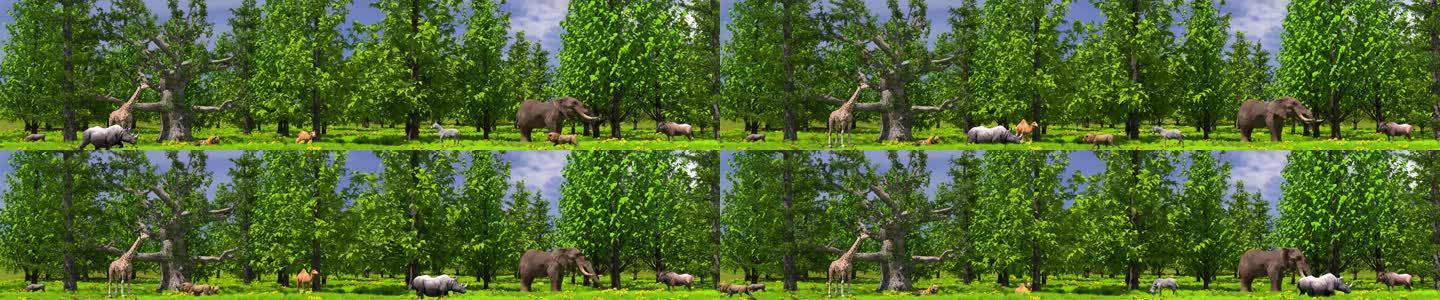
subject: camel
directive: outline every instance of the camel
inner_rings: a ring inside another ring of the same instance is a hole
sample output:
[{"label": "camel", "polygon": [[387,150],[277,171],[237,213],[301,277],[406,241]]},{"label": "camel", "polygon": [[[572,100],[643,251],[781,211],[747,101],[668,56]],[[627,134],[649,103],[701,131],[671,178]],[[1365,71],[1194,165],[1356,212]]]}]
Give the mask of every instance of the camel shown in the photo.
[{"label": "camel", "polygon": [[831,136],[838,130],[841,147],[845,145],[846,141],[853,143],[848,136],[851,132],[850,128],[854,125],[853,107],[861,92],[866,89],[870,88],[869,84],[862,74],[859,85],[850,98],[839,108],[831,113],[827,122],[827,145],[834,148],[834,143]]},{"label": "camel", "polygon": [[133,267],[129,262],[140,243],[149,238],[149,234],[142,229],[139,235],[130,248],[110,264],[107,273],[107,295],[113,296],[113,292],[111,288],[111,284],[118,280],[118,287],[121,297],[124,297],[129,281],[130,275],[133,271]]},{"label": "camel", "polygon": [[109,114],[108,125],[119,125],[129,130],[133,130],[134,117],[132,113],[132,106],[136,101],[143,90],[150,88],[148,81],[142,81],[130,98],[116,110]]},{"label": "camel", "polygon": [[869,238],[869,232],[863,229],[863,225],[859,234],[851,247],[836,260],[831,263],[827,275],[827,297],[830,297],[832,292],[831,287],[832,281],[839,280],[838,286],[841,297],[844,297],[846,289],[853,267],[850,261],[851,256],[855,253],[862,241]]},{"label": "camel", "polygon": [[[297,283],[297,290],[304,290],[307,286],[311,286],[311,282],[319,275],[318,269],[307,272],[305,268],[301,268],[296,275],[295,279]],[[310,288],[313,293],[313,286]]]}]

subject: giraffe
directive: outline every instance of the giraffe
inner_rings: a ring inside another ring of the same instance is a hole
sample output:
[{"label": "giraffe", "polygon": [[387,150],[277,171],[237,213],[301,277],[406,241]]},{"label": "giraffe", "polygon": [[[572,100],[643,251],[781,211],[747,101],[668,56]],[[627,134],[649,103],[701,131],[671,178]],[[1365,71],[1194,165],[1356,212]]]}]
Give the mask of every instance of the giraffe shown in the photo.
[{"label": "giraffe", "polygon": [[839,108],[830,114],[827,124],[827,143],[830,147],[834,147],[834,142],[831,137],[832,133],[839,131],[839,138],[841,146],[845,145],[846,141],[850,141],[849,134],[854,121],[854,117],[852,113],[854,104],[861,92],[866,89],[871,88],[862,75],[860,84],[850,98]]},{"label": "giraffe", "polygon": [[825,143],[829,144],[829,147],[835,147],[835,141],[831,139],[831,135],[840,130],[840,146],[845,147],[845,141],[855,142],[850,140],[850,127],[855,124],[855,115],[850,112],[855,110],[855,102],[860,96],[860,91],[871,87],[868,82],[860,81],[860,87],[855,88],[855,94],[850,95],[850,100],[845,101],[838,109],[829,113],[829,120],[825,129]]},{"label": "giraffe", "polygon": [[142,241],[149,238],[149,234],[142,230],[137,238],[130,248],[110,264],[107,275],[107,296],[113,296],[113,292],[111,289],[112,282],[118,281],[118,287],[121,297],[124,297],[126,288],[129,281],[130,274],[134,271],[130,261],[132,256]]},{"label": "giraffe", "polygon": [[133,130],[134,117],[131,112],[132,108],[131,107],[143,90],[150,88],[149,81],[142,81],[130,98],[116,110],[109,115],[108,124],[106,125],[119,125],[129,130]]},{"label": "giraffe", "polygon": [[827,297],[830,297],[832,292],[831,287],[832,281],[839,281],[837,285],[840,292],[840,296],[844,297],[853,267],[850,261],[851,256],[855,253],[858,247],[863,240],[870,238],[869,232],[864,230],[863,226],[853,245],[837,259],[830,264],[827,275]]}]

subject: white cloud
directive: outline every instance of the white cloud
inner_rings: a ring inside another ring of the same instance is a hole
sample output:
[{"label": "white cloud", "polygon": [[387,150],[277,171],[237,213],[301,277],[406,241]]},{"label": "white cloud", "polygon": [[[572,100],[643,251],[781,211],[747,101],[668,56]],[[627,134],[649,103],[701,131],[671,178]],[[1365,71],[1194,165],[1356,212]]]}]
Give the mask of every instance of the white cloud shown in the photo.
[{"label": "white cloud", "polygon": [[1282,23],[1287,13],[1287,6],[1290,0],[1245,0],[1241,1],[1229,1],[1234,13],[1232,17],[1232,29],[1236,31],[1245,32],[1249,39],[1261,39],[1266,48],[1272,51],[1277,51],[1283,29]]},{"label": "white cloud", "polygon": [[558,195],[559,186],[546,186],[563,181],[562,171],[567,161],[568,151],[519,151],[507,153],[508,159],[512,163],[511,176],[512,184],[524,180],[527,190],[534,192],[538,191],[543,193],[554,192]]},{"label": "white cloud", "polygon": [[1247,190],[1254,192],[1262,191],[1273,186],[1278,187],[1278,182],[1282,180],[1281,172],[1288,162],[1288,151],[1240,151],[1227,153],[1231,158],[1232,167],[1231,176],[1233,181],[1244,181]]},{"label": "white cloud", "polygon": [[512,30],[526,32],[527,38],[536,39],[541,39],[549,37],[553,34],[558,37],[561,22],[567,14],[569,0],[528,0],[512,2],[509,7],[512,14]]}]

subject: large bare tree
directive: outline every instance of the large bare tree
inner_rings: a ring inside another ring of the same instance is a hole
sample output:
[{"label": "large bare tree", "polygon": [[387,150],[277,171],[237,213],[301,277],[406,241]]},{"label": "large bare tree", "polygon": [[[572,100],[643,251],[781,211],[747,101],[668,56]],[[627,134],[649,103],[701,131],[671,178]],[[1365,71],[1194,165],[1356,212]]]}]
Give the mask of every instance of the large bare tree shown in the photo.
[{"label": "large bare tree", "polygon": [[[910,254],[906,238],[909,233],[930,223],[940,221],[951,216],[952,207],[938,207],[937,202],[926,199],[923,190],[929,176],[925,166],[925,154],[920,151],[910,152],[908,159],[901,159],[898,152],[892,151],[888,154],[892,167],[884,174],[876,174],[862,152],[841,152],[830,161],[826,171],[826,182],[837,192],[849,196],[863,198],[860,202],[864,207],[860,214],[860,227],[868,229],[873,240],[880,243],[879,251],[854,253],[851,260],[880,263],[881,277],[877,290],[909,291],[913,289],[914,272],[917,264],[937,263],[953,258],[956,252],[952,249],[933,256]],[[821,251],[839,254],[846,250],[830,245],[816,246]]]},{"label": "large bare tree", "polygon": [[[227,65],[231,58],[213,59],[210,51],[206,47],[205,38],[209,37],[213,26],[207,19],[205,0],[189,0],[187,6],[179,5],[180,0],[170,0],[170,19],[158,26],[142,0],[117,0],[112,10],[103,14],[108,24],[106,31],[111,43],[119,43],[123,48],[129,47],[137,53],[136,67],[153,77],[151,86],[162,95],[157,102],[135,102],[131,107],[133,111],[156,112],[161,114],[161,132],[157,140],[192,141],[191,129],[197,113],[219,112],[228,108],[235,101],[227,100],[216,106],[193,104],[187,97],[187,91],[195,81],[217,67]],[[115,97],[101,94],[96,99],[122,105],[126,101]],[[117,53],[130,53],[123,50]]]}]

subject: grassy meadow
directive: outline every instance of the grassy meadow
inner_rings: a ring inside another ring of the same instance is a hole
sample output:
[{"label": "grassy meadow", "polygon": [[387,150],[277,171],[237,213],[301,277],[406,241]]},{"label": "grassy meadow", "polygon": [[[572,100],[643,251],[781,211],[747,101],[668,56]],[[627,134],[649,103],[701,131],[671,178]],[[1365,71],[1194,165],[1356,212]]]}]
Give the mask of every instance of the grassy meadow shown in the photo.
[{"label": "grassy meadow", "polygon": [[[878,274],[866,273],[854,284],[855,294],[852,299],[892,299],[915,298],[956,299],[1308,299],[1295,293],[1293,284],[1286,282],[1282,293],[1259,292],[1255,293],[1240,293],[1235,279],[1224,277],[1209,290],[1203,290],[1193,278],[1177,277],[1182,287],[1177,297],[1167,293],[1163,296],[1151,295],[1144,290],[1126,291],[1120,278],[1082,278],[1075,276],[1052,277],[1045,291],[1023,296],[1014,294],[1013,288],[1003,287],[987,282],[977,282],[966,286],[953,278],[918,280],[915,285],[921,288],[934,284],[941,285],[941,292],[935,296],[919,297],[910,293],[874,292]],[[457,279],[470,285],[469,293],[461,295],[452,295],[450,299],[726,299],[726,295],[714,290],[697,287],[690,291],[680,287],[670,292],[643,274],[633,281],[626,273],[624,289],[602,290],[567,283],[564,292],[554,293],[548,291],[547,284],[537,280],[534,287],[538,292],[524,293],[518,291],[518,280],[504,276],[489,290],[482,290],[473,277],[463,276]],[[221,286],[219,296],[205,296],[206,299],[414,299],[414,294],[405,288],[400,279],[375,277],[361,278],[350,276],[332,277],[323,292],[310,293],[282,287],[272,282],[274,277],[262,278],[247,286],[228,276],[203,283]],[[16,273],[0,278],[0,299],[96,299],[105,297],[104,278],[81,282],[79,291],[73,295],[62,291],[60,280],[44,280],[49,292],[28,293],[19,291],[25,284]],[[1440,291],[1417,285],[1414,291],[1400,289],[1389,291],[1370,276],[1361,275],[1359,280],[1346,281],[1354,284],[1353,293],[1340,295],[1334,299],[1440,299]],[[799,282],[799,291],[792,293],[780,291],[781,283],[778,279],[764,280],[768,290],[754,293],[756,299],[821,299],[826,297],[823,278]],[[174,292],[155,293],[157,274],[142,273],[135,287],[137,299],[187,298],[192,296]],[[721,279],[731,282],[741,282],[740,274],[727,274]],[[1256,281],[1256,287],[1269,286],[1266,282]]]},{"label": "grassy meadow", "polygon": [[[600,139],[581,137],[579,146],[553,144],[544,140],[543,130],[537,130],[531,143],[521,142],[519,133],[513,126],[500,125],[487,141],[472,127],[453,127],[461,130],[460,142],[439,142],[433,130],[427,127],[421,129],[421,139],[415,141],[405,140],[403,128],[366,127],[350,124],[332,125],[329,134],[321,136],[320,141],[309,144],[295,144],[293,134],[299,132],[299,128],[292,129],[292,137],[275,134],[273,126],[244,136],[238,128],[227,126],[196,129],[192,134],[198,139],[218,135],[222,142],[216,146],[198,146],[193,143],[155,142],[159,129],[157,124],[141,124],[137,131],[140,150],[460,150],[783,150],[828,150],[823,124],[812,125],[811,130],[800,132],[797,142],[782,142],[783,132],[779,130],[765,130],[766,142],[743,142],[746,133],[740,123],[723,123],[721,140],[714,140],[710,132],[697,132],[694,141],[687,141],[682,137],[672,141],[643,124],[633,128],[629,123],[622,126],[624,139],[610,139],[606,126]],[[1094,126],[1087,128],[1074,125],[1053,126],[1040,142],[1004,145],[992,144],[985,145],[965,144],[965,130],[948,126],[913,132],[917,139],[938,135],[942,139],[939,145],[920,146],[907,142],[875,142],[879,131],[878,124],[861,124],[852,137],[855,144],[843,149],[1008,150],[1089,150],[1093,145],[1081,143],[1081,137],[1088,133],[1106,133],[1117,135],[1117,146],[1102,149],[1123,150],[1440,150],[1440,142],[1430,137],[1428,129],[1411,140],[1399,139],[1387,141],[1385,136],[1373,130],[1374,125],[1361,122],[1358,128],[1343,126],[1344,140],[1331,140],[1326,133],[1319,139],[1286,132],[1283,143],[1269,142],[1268,131],[1256,130],[1254,142],[1242,143],[1237,128],[1222,126],[1207,140],[1201,139],[1201,134],[1190,127],[1166,126],[1179,129],[1187,136],[1183,146],[1173,140],[1162,140],[1146,127],[1139,140],[1125,140],[1123,129]],[[79,142],[64,142],[59,129],[44,131],[48,141],[31,143],[22,141],[27,134],[19,124],[0,124],[0,150],[56,150],[75,149]]]}]

